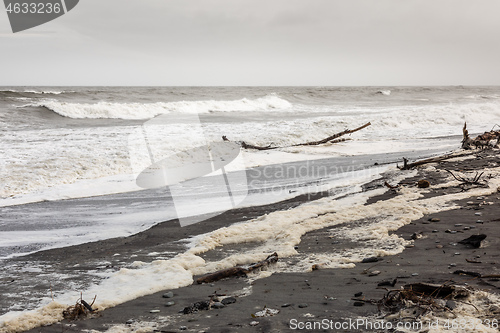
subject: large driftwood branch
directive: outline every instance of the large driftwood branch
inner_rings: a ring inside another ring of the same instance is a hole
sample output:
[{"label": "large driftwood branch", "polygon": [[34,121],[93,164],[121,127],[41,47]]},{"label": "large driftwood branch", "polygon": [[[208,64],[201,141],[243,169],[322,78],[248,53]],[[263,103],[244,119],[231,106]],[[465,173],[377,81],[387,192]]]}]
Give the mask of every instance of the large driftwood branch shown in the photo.
[{"label": "large driftwood branch", "polygon": [[414,167],[430,163],[434,163],[457,157],[461,157],[471,155],[477,153],[475,152],[464,152],[466,153],[458,154],[448,154],[441,156],[433,157],[410,163],[409,164],[407,158],[403,158],[403,166],[398,168],[402,170],[408,170]]},{"label": "large driftwood branch", "polygon": [[245,266],[238,266],[218,271],[201,277],[196,280],[198,284],[215,282],[224,278],[230,277],[234,277],[245,276],[249,273],[257,269],[269,266],[269,265],[278,262],[278,254],[275,252],[267,257],[265,260]]},{"label": "large driftwood branch", "polygon": [[360,130],[365,128],[371,125],[371,123],[369,122],[355,129],[351,130],[346,130],[342,132],[338,133],[319,141],[316,141],[304,143],[293,145],[294,146],[300,146],[317,145],[324,144],[328,142],[338,138],[344,135],[353,133]]},{"label": "large driftwood branch", "polygon": [[[353,133],[360,130],[366,128],[372,124],[369,122],[361,126],[352,130],[345,130],[341,132],[337,133],[322,140],[303,143],[293,145],[288,147],[307,146],[324,144],[329,142],[334,143],[342,142],[348,139],[336,139],[344,135]],[[285,148],[287,147],[272,146],[271,145],[265,146],[259,146],[251,144],[241,141],[240,144],[244,149],[267,150],[271,150],[281,148]],[[223,141],[229,141],[226,136],[222,136]]]},{"label": "large driftwood branch", "polygon": [[459,176],[455,176],[455,174],[451,173],[453,172],[445,168],[445,172],[446,171],[452,175],[454,179],[461,182],[465,184],[472,185],[480,185],[479,180],[484,173],[484,172],[478,173],[480,172],[476,172],[476,174],[473,178],[469,179]]}]

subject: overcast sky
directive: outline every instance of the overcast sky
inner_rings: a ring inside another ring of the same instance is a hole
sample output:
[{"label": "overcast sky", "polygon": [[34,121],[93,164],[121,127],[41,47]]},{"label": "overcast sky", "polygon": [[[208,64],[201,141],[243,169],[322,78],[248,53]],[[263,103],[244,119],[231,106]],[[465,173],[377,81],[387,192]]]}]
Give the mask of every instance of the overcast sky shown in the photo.
[{"label": "overcast sky", "polygon": [[337,85],[500,85],[500,0],[490,0],[271,0],[81,0],[73,10],[56,20],[24,32],[12,34],[4,6],[0,8],[0,85]]}]

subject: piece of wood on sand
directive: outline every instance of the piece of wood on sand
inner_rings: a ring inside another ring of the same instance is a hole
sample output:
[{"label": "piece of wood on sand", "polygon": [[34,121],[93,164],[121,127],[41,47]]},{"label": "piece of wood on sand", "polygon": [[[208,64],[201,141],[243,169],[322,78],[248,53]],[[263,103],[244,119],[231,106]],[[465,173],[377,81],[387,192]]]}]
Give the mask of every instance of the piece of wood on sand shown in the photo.
[{"label": "piece of wood on sand", "polygon": [[266,259],[259,262],[248,265],[240,266],[233,267],[208,274],[197,279],[196,281],[198,284],[207,283],[211,283],[225,278],[232,277],[238,277],[245,276],[249,273],[255,270],[263,268],[275,263],[278,261],[278,254],[275,252],[267,257]]},{"label": "piece of wood on sand", "polygon": [[461,157],[475,154],[477,152],[473,152],[467,151],[469,152],[458,153],[460,154],[453,153],[440,156],[433,157],[417,161],[412,163],[408,163],[408,159],[407,159],[403,157],[403,167],[397,166],[400,170],[408,170],[418,166],[430,163],[435,163],[439,162],[458,157]]}]

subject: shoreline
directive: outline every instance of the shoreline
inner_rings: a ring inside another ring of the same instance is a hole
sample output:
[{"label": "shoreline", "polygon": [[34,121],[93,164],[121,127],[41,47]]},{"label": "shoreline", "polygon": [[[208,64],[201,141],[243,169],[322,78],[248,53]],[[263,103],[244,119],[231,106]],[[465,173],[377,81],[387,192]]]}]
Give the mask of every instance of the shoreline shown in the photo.
[{"label": "shoreline", "polygon": [[[0,235],[5,239],[21,237],[24,242],[16,251],[15,245],[8,245],[0,249],[1,260],[29,255],[38,252],[115,238],[135,235],[159,223],[179,223],[174,219],[175,213],[169,188],[158,190],[145,190],[82,198],[39,202],[4,207],[0,207],[5,222],[0,231]],[[440,149],[428,149],[424,151],[417,151],[401,153],[382,153],[301,161],[255,167],[247,170],[247,176],[249,183],[249,193],[239,209],[251,210],[255,207],[277,204],[277,211],[282,201],[294,200],[294,196],[310,193],[314,197],[315,193],[337,189],[350,182],[349,177],[371,177],[379,173],[377,170],[395,164],[402,155],[415,159],[433,156],[444,151]],[[69,225],[67,237],[52,238],[57,232],[46,233],[49,229],[56,230]],[[204,227],[191,229],[189,235],[204,233]],[[70,228],[85,227],[88,232],[76,233]],[[41,222],[32,222],[32,216],[40,216]],[[97,233],[95,227],[104,233],[104,237]],[[217,219],[212,219],[210,223],[220,224]],[[114,223],[120,223],[121,229],[117,230]],[[10,235],[10,230],[20,233]],[[22,225],[18,221],[29,222]]]},{"label": "shoreline", "polygon": [[[144,333],[148,322],[160,323],[150,331],[178,332],[186,326],[186,331],[226,332],[281,332],[290,329],[290,319],[306,321],[327,319],[339,322],[348,318],[366,317],[378,313],[374,305],[354,306],[353,296],[361,291],[366,299],[379,299],[385,294],[386,290],[376,288],[378,283],[384,280],[398,278],[396,288],[407,282],[426,282],[443,283],[451,279],[457,283],[466,283],[477,288],[489,288],[498,294],[499,283],[490,279],[474,279],[450,273],[458,269],[479,271],[483,274],[499,274],[496,264],[500,261],[500,242],[494,237],[499,232],[499,222],[494,220],[500,211],[500,194],[494,193],[486,200],[494,204],[471,205],[467,202],[481,201],[475,197],[462,199],[454,202],[457,208],[427,215],[412,221],[393,232],[410,243],[414,234],[414,244],[408,244],[404,252],[391,256],[386,256],[375,264],[358,264],[352,269],[321,269],[310,272],[290,273],[275,273],[268,277],[251,281],[257,277],[250,275],[250,280],[232,278],[209,284],[188,286],[173,290],[175,306],[164,307],[168,299],[162,298],[163,291],[139,298],[104,310],[98,318],[37,328],[28,332],[79,332],[85,329],[103,331],[111,325],[123,325],[124,332],[131,332],[143,325]],[[185,238],[190,232],[189,227],[182,228],[177,235],[167,223],[162,223],[142,233],[122,239],[116,239],[45,251],[30,255],[30,260],[43,260],[68,257],[81,257],[87,259],[109,258],[114,253],[132,253],[139,248],[146,248],[148,252],[158,250],[175,239]],[[421,178],[429,179],[431,186],[428,190],[422,190],[425,199],[461,192],[454,186],[448,188],[439,186],[450,177],[444,169],[457,170],[480,170],[485,167],[498,166],[494,151],[482,153],[483,158],[458,161],[448,161],[419,168],[419,175],[404,180],[405,184],[414,182]],[[303,203],[305,198],[297,197],[280,203],[228,212],[207,223],[212,231],[228,224],[278,211],[294,208]],[[344,240],[337,243],[331,237],[332,226],[305,233],[297,247],[298,254],[333,252],[356,246]],[[206,300],[214,292],[235,296],[237,302],[219,310],[202,311],[188,315],[178,314],[179,309],[198,301]],[[474,233],[486,233],[486,248],[472,249],[454,243]],[[385,193],[368,199],[366,205],[389,200],[401,194],[388,188]],[[255,319],[250,316],[265,307],[281,310],[276,316]],[[206,253],[202,257],[209,259],[219,256],[217,248]],[[370,183],[368,187],[381,189],[385,178]],[[379,270],[380,274],[373,276],[362,274],[367,268]],[[293,257],[279,259],[283,265],[293,265]],[[481,255],[481,264],[464,261]],[[483,223],[477,223],[473,220],[480,211]],[[250,286],[251,295],[238,295],[238,291],[248,292]],[[429,222],[430,218],[439,219],[439,222]],[[167,242],[153,245],[159,239]],[[454,228],[458,230],[454,233],[445,232]],[[256,326],[249,325],[253,321],[259,321]],[[149,313],[158,308],[160,313]],[[266,276],[267,272],[257,273]]]}]

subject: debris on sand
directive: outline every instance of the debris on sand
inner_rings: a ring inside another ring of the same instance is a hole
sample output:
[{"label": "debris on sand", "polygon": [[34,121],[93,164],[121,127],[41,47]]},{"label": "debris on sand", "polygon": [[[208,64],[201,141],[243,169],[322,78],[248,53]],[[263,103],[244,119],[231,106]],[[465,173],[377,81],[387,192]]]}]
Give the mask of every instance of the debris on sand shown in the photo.
[{"label": "debris on sand", "polygon": [[252,315],[253,318],[264,317],[268,317],[273,316],[279,313],[280,311],[280,310],[268,308],[265,306],[263,310],[259,311]]},{"label": "debris on sand", "polygon": [[462,149],[472,149],[473,147],[482,149],[487,148],[493,148],[498,147],[498,143],[500,138],[500,131],[494,131],[492,130],[476,137],[477,138],[471,139],[469,135],[468,131],[466,127],[466,123],[464,123],[463,132]]},{"label": "debris on sand", "polygon": [[389,291],[381,300],[375,303],[385,312],[387,312],[386,320],[392,320],[398,318],[409,317],[416,318],[430,311],[446,311],[444,303],[438,300],[446,300],[465,299],[470,293],[467,289],[457,286],[445,284],[441,285],[422,283],[413,283],[402,286],[402,289]]},{"label": "debris on sand", "polygon": [[184,314],[189,314],[204,310],[217,309],[221,309],[228,305],[235,303],[237,300],[233,297],[223,295],[219,295],[215,294],[209,296],[210,300],[196,302],[184,308],[180,312]]},{"label": "debris on sand", "polygon": [[80,300],[79,298],[74,306],[70,306],[63,311],[63,317],[68,320],[74,320],[83,318],[88,317],[91,315],[97,315],[97,309],[92,308],[93,305],[97,296],[95,296],[91,304],[89,304],[83,299],[81,294]]},{"label": "debris on sand", "polygon": [[211,307],[212,301],[199,301],[201,302],[196,302],[184,308],[181,312],[184,314],[189,314],[203,310],[209,310]]}]

